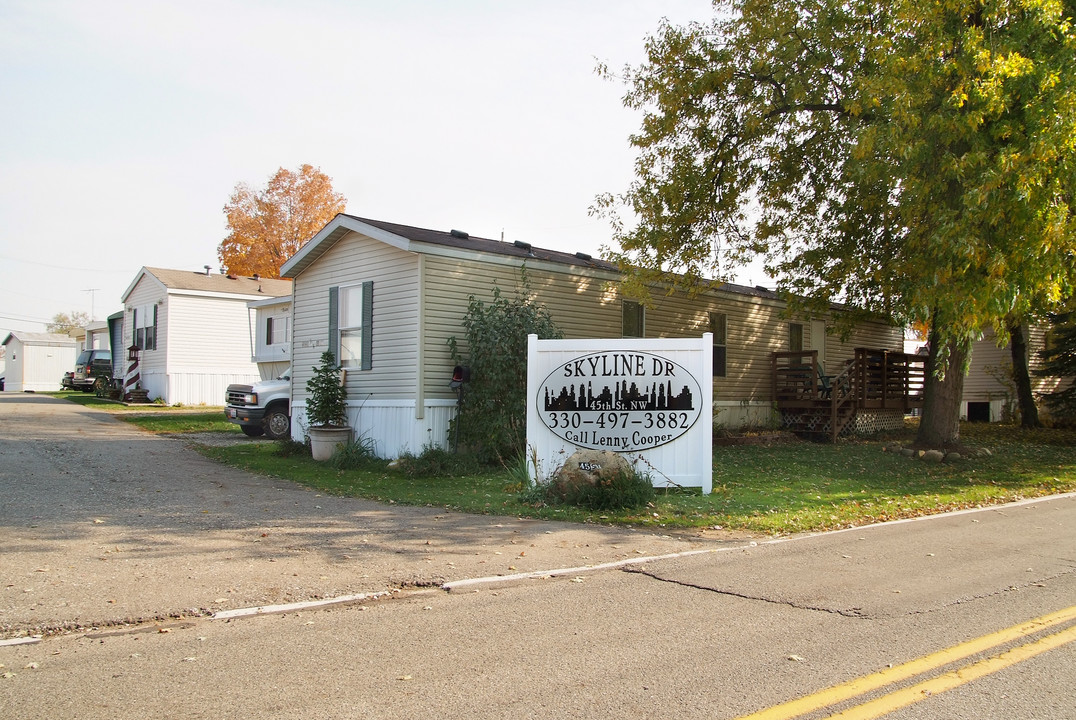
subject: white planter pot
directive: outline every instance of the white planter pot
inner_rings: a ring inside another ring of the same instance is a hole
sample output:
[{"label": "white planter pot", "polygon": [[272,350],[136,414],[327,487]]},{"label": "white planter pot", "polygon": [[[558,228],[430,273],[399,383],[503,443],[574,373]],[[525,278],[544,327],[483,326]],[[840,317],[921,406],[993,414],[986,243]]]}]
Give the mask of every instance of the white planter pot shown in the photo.
[{"label": "white planter pot", "polygon": [[338,447],[346,444],[351,441],[352,431],[350,427],[337,428],[333,427],[312,427],[307,430],[311,441],[311,450],[313,459],[317,461],[325,461],[332,457]]}]

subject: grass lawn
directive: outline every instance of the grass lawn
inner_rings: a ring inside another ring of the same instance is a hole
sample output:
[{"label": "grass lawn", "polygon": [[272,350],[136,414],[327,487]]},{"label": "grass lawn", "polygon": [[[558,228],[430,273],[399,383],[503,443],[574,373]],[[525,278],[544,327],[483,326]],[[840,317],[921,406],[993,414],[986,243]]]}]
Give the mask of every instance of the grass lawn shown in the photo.
[{"label": "grass lawn", "polygon": [[[1026,432],[1009,425],[964,423],[960,439],[968,446],[989,448],[993,455],[934,465],[881,450],[882,446],[913,441],[915,428],[867,439],[843,440],[836,444],[801,442],[772,445],[715,446],[712,495],[689,490],[660,491],[652,506],[641,510],[595,512],[567,506],[531,506],[521,502],[517,484],[505,468],[446,467],[432,476],[413,477],[377,461],[357,470],[337,470],[301,454],[281,456],[278,443],[244,443],[232,446],[200,448],[204,455],[236,467],[291,480],[329,493],[361,497],[384,502],[438,507],[465,512],[615,524],[656,529],[725,528],[775,535],[841,528],[1076,490],[1076,431],[1047,429]],[[217,431],[239,433],[239,427],[226,421],[221,408],[172,408],[161,406],[123,406],[78,391],[49,394],[113,413],[152,432],[187,433]]]},{"label": "grass lawn", "polygon": [[152,404],[128,405],[119,402],[98,398],[92,393],[86,393],[79,391],[62,391],[41,394],[68,400],[77,404],[108,412],[152,432],[159,433],[216,432],[241,432],[238,426],[225,420],[223,407],[197,406],[171,406]]},{"label": "grass lawn", "polygon": [[1026,432],[1009,426],[966,424],[961,430],[965,444],[990,448],[991,456],[934,465],[881,450],[884,444],[912,440],[914,428],[879,439],[843,441],[835,445],[804,442],[777,445],[719,447],[714,450],[714,493],[705,496],[690,490],[661,491],[651,506],[642,510],[594,512],[566,506],[533,507],[522,503],[512,479],[504,468],[458,473],[447,472],[435,477],[409,477],[380,463],[361,470],[336,470],[303,456],[280,457],[274,443],[204,448],[203,454],[230,465],[299,482],[325,492],[395,503],[440,507],[467,512],[614,524],[651,528],[717,528],[745,530],[773,535],[841,528],[1076,490],[1076,432],[1053,430]]}]

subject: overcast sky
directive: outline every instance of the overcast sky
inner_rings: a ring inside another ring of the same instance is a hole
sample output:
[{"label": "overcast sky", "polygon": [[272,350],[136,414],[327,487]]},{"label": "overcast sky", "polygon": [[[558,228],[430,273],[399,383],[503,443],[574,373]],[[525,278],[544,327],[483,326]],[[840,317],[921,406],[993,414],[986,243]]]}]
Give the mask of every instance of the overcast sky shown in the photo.
[{"label": "overcast sky", "polygon": [[100,320],[121,308],[121,296],[142,266],[184,269],[220,268],[216,250],[226,233],[222,209],[238,181],[261,187],[278,168],[311,163],[329,175],[351,214],[438,230],[461,229],[478,236],[528,241],[538,246],[595,253],[609,240],[608,224],[587,215],[596,194],[623,191],[631,180],[634,155],[627,141],[642,119],[620,103],[625,87],[595,75],[596,59],[615,67],[642,62],[644,41],[664,16],[678,24],[711,16],[710,0],[428,0],[270,0],[0,0],[0,339],[11,330],[40,331],[57,312],[86,311]]}]

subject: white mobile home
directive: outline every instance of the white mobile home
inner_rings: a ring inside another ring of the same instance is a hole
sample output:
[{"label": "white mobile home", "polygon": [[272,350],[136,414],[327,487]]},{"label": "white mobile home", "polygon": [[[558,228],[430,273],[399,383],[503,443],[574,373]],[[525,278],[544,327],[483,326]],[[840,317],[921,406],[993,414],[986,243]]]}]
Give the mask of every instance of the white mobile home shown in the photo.
[{"label": "white mobile home", "polygon": [[250,339],[251,311],[248,302],[291,295],[291,282],[287,280],[232,276],[199,272],[143,267],[123,295],[123,348],[137,346],[139,350],[138,368],[140,386],[147,390],[150,399],[159,399],[167,404],[205,405],[224,405],[227,385],[234,383],[251,383],[259,379],[258,366],[253,360]]},{"label": "white mobile home", "polygon": [[293,435],[301,439],[305,422],[305,386],[322,352],[330,348],[345,365],[352,428],[374,441],[377,454],[387,457],[444,443],[457,400],[449,385],[453,365],[447,341],[452,335],[464,341],[463,321],[471,294],[487,302],[495,285],[507,293],[516,291],[524,265],[532,292],[568,338],[691,337],[714,331],[714,422],[732,427],[769,422],[773,417],[773,352],[811,351],[828,372],[836,371],[854,356],[856,348],[869,347],[902,353],[902,329],[882,320],[860,324],[846,341],[827,331],[828,317],[787,318],[787,307],[776,294],[765,289],[728,285],[693,296],[655,292],[651,307],[621,296],[615,284],[619,276],[616,267],[587,255],[544,250],[521,242],[511,243],[473,237],[458,231],[435,231],[339,214],[281,268],[282,276],[294,279],[292,315]]},{"label": "white mobile home", "polygon": [[2,343],[6,347],[5,391],[46,392],[60,390],[64,373],[74,369],[79,349],[79,341],[65,334],[39,333],[17,331],[9,333]]},{"label": "white mobile home", "polygon": [[108,350],[112,350],[110,340],[108,333],[108,325],[107,321],[94,321],[85,326],[85,336],[82,349],[87,350],[99,349]]}]

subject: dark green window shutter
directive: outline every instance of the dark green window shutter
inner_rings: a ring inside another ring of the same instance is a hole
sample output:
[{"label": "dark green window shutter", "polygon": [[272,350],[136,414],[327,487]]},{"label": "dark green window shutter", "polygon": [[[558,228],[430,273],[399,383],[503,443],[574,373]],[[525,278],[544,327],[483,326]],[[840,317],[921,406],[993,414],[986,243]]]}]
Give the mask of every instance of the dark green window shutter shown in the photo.
[{"label": "dark green window shutter", "polygon": [[373,281],[365,281],[362,285],[362,347],[361,370],[368,370],[372,368],[372,293]]},{"label": "dark green window shutter", "polygon": [[333,286],[329,288],[329,315],[328,350],[334,353],[337,365],[340,361],[339,352],[339,327],[338,323],[339,319],[338,314],[339,292],[338,286]]},{"label": "dark green window shutter", "polygon": [[158,307],[155,303],[153,306],[153,333],[152,348],[149,349],[157,350],[158,325]]}]

